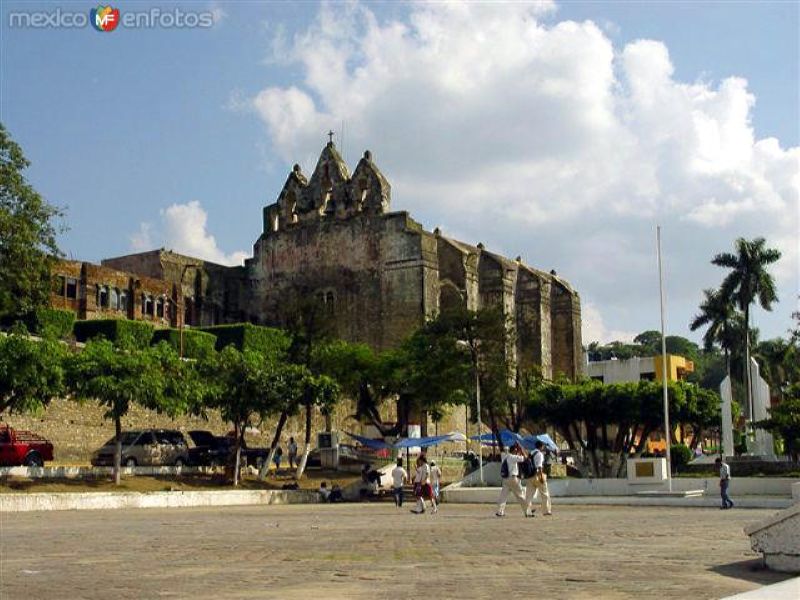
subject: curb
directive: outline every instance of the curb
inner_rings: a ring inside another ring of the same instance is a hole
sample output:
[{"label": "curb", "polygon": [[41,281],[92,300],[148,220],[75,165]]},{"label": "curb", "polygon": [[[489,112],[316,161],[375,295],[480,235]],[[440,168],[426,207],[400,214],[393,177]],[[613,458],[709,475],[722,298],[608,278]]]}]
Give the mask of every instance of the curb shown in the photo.
[{"label": "curb", "polygon": [[231,490],[229,491],[188,491],[140,493],[131,492],[30,493],[23,494],[5,493],[0,495],[0,513],[60,510],[99,510],[133,508],[176,508],[222,506],[269,505],[278,504],[313,504],[321,502],[318,492],[310,490]]}]

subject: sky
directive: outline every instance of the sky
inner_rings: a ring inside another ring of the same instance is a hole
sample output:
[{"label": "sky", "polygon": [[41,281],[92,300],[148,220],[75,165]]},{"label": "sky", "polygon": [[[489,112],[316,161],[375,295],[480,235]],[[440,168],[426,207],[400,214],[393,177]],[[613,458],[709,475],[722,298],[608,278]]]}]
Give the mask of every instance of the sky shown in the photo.
[{"label": "sky", "polygon": [[[261,232],[261,207],[274,202],[294,162],[311,174],[329,129],[352,170],[366,148],[392,184],[392,210],[406,210],[424,226],[548,270],[555,269],[581,293],[584,342],[628,340],[641,331],[660,327],[655,226],[662,225],[667,333],[700,339],[687,328],[705,289],[718,286],[726,272],[709,263],[714,254],[732,250],[735,238],[763,236],[784,255],[773,269],[780,299],[771,312],[755,309],[753,319],[763,338],[786,335],[800,288],[800,43],[798,2],[328,3],[125,2],[112,5],[122,13],[147,13],[156,26],[97,31],[92,27],[22,27],[11,18],[30,12],[89,15],[92,2],[3,2],[0,8],[0,119],[32,162],[26,176],[47,200],[68,210],[59,244],[68,257],[89,261],[162,246],[225,264],[241,264]],[[158,15],[205,14],[209,27],[175,28]]]}]

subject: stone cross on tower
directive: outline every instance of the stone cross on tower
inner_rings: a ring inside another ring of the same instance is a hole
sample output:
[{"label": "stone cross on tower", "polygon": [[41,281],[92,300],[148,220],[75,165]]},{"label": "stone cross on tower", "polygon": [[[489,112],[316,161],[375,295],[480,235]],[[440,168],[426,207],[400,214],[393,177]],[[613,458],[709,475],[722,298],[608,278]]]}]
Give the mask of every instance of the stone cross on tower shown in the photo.
[{"label": "stone cross on tower", "polygon": [[331,130],[330,129],[327,135],[329,136],[329,143],[332,144],[332,139],[334,135],[334,132]]}]

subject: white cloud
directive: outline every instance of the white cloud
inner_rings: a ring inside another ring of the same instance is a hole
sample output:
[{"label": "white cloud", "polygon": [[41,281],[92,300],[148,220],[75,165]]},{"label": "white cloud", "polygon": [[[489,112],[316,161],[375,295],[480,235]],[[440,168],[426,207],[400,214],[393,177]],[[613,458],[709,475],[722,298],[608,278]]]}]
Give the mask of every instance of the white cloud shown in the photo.
[{"label": "white cloud", "polygon": [[609,329],[606,327],[599,309],[590,301],[584,300],[581,307],[582,311],[582,340],[584,345],[588,345],[593,342],[599,342],[603,344],[615,341],[626,342],[632,342],[634,338],[639,332]]},{"label": "white cloud", "polygon": [[184,204],[173,204],[160,211],[160,225],[155,228],[149,223],[141,223],[138,231],[130,236],[131,249],[138,252],[152,249],[155,246],[165,247],[179,253],[221,264],[234,266],[241,265],[244,259],[250,255],[242,250],[227,254],[217,246],[216,238],[207,231],[207,214],[198,201],[191,201]]},{"label": "white cloud", "polygon": [[671,330],[685,333],[700,289],[717,285],[724,274],[707,263],[714,253],[731,250],[734,238],[762,235],[785,252],[776,270],[782,296],[791,298],[798,288],[799,148],[782,148],[776,139],[757,139],[750,120],[756,100],[743,77],[689,82],[677,81],[666,45],[656,40],[638,40],[616,49],[604,29],[589,21],[544,23],[541,15],[554,12],[553,4],[423,3],[412,5],[407,17],[381,21],[368,7],[354,3],[322,5],[314,24],[273,46],[271,60],[296,66],[302,81],[289,87],[269,86],[248,101],[265,125],[272,146],[287,166],[299,161],[309,170],[327,131],[347,123],[345,157],[351,160],[368,147],[393,184],[394,207],[407,210],[427,224],[441,223],[493,248],[502,246],[536,266],[555,267],[600,308],[610,330],[653,329],[659,315],[652,303],[655,223],[664,225]]}]

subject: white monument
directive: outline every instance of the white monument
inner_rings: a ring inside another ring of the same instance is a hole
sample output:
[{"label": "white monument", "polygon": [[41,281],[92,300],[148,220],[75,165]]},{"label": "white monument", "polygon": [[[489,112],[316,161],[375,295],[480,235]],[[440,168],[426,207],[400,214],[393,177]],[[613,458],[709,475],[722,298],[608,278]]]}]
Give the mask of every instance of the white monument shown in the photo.
[{"label": "white monument", "polygon": [[735,455],[734,449],[732,415],[732,389],[730,376],[728,374],[720,384],[721,408],[722,432],[722,447],[721,454],[726,457]]},{"label": "white monument", "polygon": [[[770,416],[767,410],[770,405],[770,392],[769,387],[765,380],[760,376],[760,368],[755,359],[750,358],[750,370],[752,390],[753,406],[753,413],[752,417],[753,421],[758,421],[766,419]],[[775,459],[773,436],[768,432],[762,429],[755,429],[755,435],[754,439],[748,438],[748,449],[750,454],[767,458]]]}]

